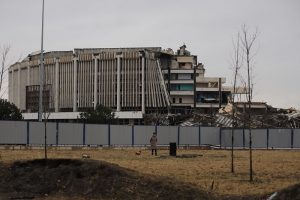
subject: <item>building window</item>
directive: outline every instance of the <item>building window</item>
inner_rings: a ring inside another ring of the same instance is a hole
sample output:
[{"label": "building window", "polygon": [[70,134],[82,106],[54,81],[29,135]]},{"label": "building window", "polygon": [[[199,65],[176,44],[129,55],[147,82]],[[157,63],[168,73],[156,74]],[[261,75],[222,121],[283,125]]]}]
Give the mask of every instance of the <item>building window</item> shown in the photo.
[{"label": "building window", "polygon": [[193,91],[193,84],[171,84],[171,90],[174,91]]},{"label": "building window", "polygon": [[176,103],[176,99],[174,97],[173,99],[173,103]]},{"label": "building window", "polygon": [[193,79],[192,76],[194,74],[178,74],[178,80],[192,80]]},{"label": "building window", "polygon": [[182,98],[179,98],[179,103],[182,103]]}]

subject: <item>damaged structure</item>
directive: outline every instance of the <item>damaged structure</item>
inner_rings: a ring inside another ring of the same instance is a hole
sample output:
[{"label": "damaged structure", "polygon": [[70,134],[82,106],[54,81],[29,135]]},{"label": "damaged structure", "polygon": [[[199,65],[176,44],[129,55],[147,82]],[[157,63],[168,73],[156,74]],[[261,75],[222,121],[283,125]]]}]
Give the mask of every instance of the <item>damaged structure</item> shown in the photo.
[{"label": "damaged structure", "polygon": [[[157,113],[188,113],[192,110],[196,109],[204,113],[208,113],[213,109],[217,110],[226,105],[231,94],[231,89],[223,85],[227,79],[220,77],[205,77],[205,70],[203,64],[198,62],[197,57],[186,50],[186,46],[182,45],[175,54],[172,49],[163,50],[159,47],[121,48],[112,48],[74,49],[74,51],[56,51],[44,53],[44,79],[43,100],[47,108],[51,112],[49,120],[76,120],[81,112],[91,108],[95,108],[97,104],[101,104],[112,109],[118,119],[122,120],[125,124],[131,121],[136,124],[143,123],[143,119],[146,114]],[[9,101],[15,104],[23,113],[24,119],[33,120],[38,119],[37,112],[38,108],[40,52],[30,54],[22,61],[16,63],[9,67]]]}]

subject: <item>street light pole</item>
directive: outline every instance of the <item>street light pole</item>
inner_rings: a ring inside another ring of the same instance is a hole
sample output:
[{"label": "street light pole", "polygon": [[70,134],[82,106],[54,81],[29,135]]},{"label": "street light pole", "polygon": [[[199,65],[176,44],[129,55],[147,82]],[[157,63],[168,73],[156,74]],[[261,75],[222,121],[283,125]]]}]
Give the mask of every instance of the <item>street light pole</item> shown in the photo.
[{"label": "street light pole", "polygon": [[40,82],[39,91],[39,104],[38,121],[41,122],[42,122],[43,104],[43,95],[44,77],[44,63],[43,46],[43,42],[44,24],[44,0],[42,2],[42,24],[41,41],[41,47],[40,60],[39,77],[39,84]]}]

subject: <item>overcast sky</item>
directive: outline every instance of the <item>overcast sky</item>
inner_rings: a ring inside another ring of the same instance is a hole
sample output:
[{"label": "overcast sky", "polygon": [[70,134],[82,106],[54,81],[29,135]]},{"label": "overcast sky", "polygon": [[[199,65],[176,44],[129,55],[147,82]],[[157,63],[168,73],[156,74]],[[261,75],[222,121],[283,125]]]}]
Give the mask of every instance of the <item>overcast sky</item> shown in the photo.
[{"label": "overcast sky", "polygon": [[[259,34],[255,49],[255,75],[254,100],[259,101],[264,101],[274,106],[287,108],[292,107],[300,108],[300,21],[300,0],[186,0],[182,1],[174,0],[45,0],[45,26],[44,47],[45,51],[64,50],[71,50],[75,48],[158,46],[164,48],[171,47],[174,51],[185,42],[190,53],[198,56],[198,61],[204,63],[206,70],[206,76],[217,76],[226,77],[228,85],[232,82],[232,73],[230,69],[230,63],[232,52],[232,40],[241,28],[242,24],[247,24],[250,32],[254,32],[258,26]],[[41,0],[0,0],[0,44],[12,44],[11,59],[17,59],[20,55],[24,57],[30,53],[40,49],[41,25]]]}]

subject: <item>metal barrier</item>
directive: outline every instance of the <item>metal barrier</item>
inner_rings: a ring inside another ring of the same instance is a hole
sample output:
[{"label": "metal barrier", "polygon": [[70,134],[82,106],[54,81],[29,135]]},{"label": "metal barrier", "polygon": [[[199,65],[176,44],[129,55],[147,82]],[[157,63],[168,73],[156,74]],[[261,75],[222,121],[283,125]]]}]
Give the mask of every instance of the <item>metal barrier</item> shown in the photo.
[{"label": "metal barrier", "polygon": [[[157,132],[158,140],[158,145],[166,146],[170,143],[176,142],[180,146],[197,146],[210,145],[224,147],[224,148],[231,147],[231,139],[232,129],[215,127],[191,127],[169,126],[118,125],[96,124],[68,123],[59,123],[47,122],[47,144],[52,145],[67,145],[72,146],[85,145],[108,146],[144,146],[149,145],[150,138],[153,132]],[[45,128],[44,123],[40,122],[8,121],[0,121],[0,144],[4,145],[8,144],[33,145],[44,145],[44,132]],[[251,129],[253,148],[300,148],[300,129]],[[233,129],[234,138],[234,142],[233,146],[237,148],[249,148],[249,129]]]}]

